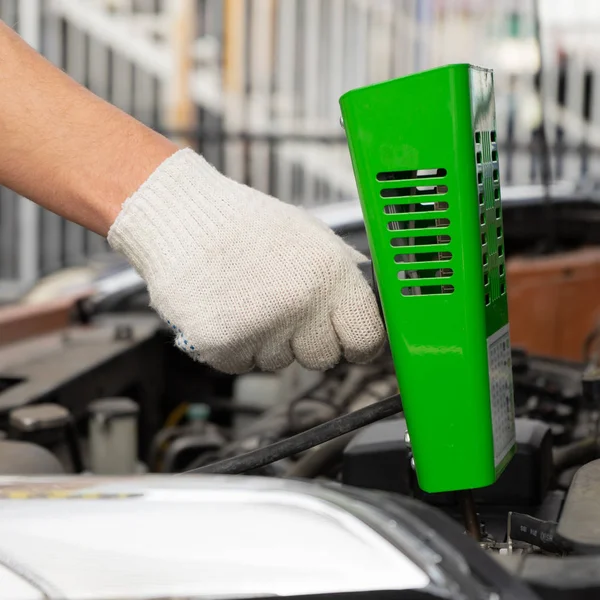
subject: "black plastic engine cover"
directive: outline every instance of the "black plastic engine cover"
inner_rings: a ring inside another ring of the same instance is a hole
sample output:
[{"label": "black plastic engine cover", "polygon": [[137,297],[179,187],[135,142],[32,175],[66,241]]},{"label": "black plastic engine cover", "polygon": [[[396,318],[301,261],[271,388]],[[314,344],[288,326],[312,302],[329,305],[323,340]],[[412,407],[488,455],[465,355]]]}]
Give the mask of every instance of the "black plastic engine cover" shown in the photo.
[{"label": "black plastic engine cover", "polygon": [[[427,494],[418,487],[415,475],[410,466],[410,450],[403,439],[406,426],[404,418],[393,418],[370,425],[363,430],[349,443],[344,452],[342,475],[343,483],[351,486],[389,491],[414,496],[432,504],[446,505],[455,504],[454,494]],[[494,485],[474,491],[477,503],[489,505],[535,506],[540,504],[549,488],[553,470],[551,429],[544,422],[525,419],[516,419],[517,452],[503,473]]]}]

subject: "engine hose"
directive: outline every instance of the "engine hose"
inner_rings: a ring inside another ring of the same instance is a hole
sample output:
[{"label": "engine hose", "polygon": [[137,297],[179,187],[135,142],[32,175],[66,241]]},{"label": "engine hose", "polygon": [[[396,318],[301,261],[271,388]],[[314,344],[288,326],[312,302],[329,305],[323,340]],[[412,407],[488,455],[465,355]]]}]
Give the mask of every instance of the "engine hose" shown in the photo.
[{"label": "engine hose", "polygon": [[247,453],[184,472],[183,474],[207,473],[220,474],[238,474],[253,470],[294,455],[344,435],[361,427],[402,412],[402,404],[400,395],[395,395],[386,399],[350,413],[336,418],[293,436]]}]

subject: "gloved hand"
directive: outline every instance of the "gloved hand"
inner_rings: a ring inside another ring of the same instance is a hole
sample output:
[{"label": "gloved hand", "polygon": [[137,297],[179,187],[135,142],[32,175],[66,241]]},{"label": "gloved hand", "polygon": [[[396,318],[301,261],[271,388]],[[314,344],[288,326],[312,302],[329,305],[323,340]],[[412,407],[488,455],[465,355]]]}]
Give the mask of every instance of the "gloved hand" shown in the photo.
[{"label": "gloved hand", "polygon": [[384,344],[384,330],[374,295],[356,265],[366,259],[309,213],[225,177],[192,150],[184,149],[169,157],[124,204],[108,235],[110,245],[125,255],[147,283],[151,305],[172,328],[176,336],[176,345],[195,359],[227,373],[243,373],[255,366],[268,371],[283,368],[295,360],[310,369],[328,369],[338,362],[342,352],[350,362],[369,362]]}]

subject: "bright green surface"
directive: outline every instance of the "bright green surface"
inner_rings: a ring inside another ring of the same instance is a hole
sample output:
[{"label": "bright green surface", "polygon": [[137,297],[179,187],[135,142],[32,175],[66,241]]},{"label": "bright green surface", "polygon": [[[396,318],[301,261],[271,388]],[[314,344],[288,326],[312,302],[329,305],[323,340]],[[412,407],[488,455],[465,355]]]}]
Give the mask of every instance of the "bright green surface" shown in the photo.
[{"label": "bright green surface", "polygon": [[[503,242],[496,147],[492,72],[463,65],[454,65],[347,92],[340,102],[386,322],[410,434],[420,486],[428,493],[480,487],[492,484],[514,454],[514,443],[495,461],[486,339],[508,322],[503,256],[497,253]],[[405,296],[401,291],[408,286],[420,286],[421,294]],[[512,421],[512,379],[506,408]],[[418,170],[434,170],[433,176],[415,177]],[[418,270],[419,280],[400,278]],[[400,262],[410,257],[414,262]]]}]

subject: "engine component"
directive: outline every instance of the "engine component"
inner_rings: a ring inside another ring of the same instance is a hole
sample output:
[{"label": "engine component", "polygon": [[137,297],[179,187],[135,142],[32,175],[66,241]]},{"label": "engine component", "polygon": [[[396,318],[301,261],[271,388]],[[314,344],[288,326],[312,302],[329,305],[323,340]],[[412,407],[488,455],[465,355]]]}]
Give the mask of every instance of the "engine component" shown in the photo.
[{"label": "engine component", "polygon": [[595,364],[590,364],[584,371],[582,379],[582,385],[583,397],[589,409],[596,410],[600,409],[600,367]]},{"label": "engine component", "polygon": [[170,418],[178,420],[183,408],[188,421],[185,425],[168,426],[160,431],[154,438],[150,455],[149,465],[152,470],[169,473],[184,470],[193,458],[215,452],[225,445],[226,439],[215,424],[207,422],[210,412],[209,405],[198,403],[199,404],[181,405],[176,409]]},{"label": "engine component", "polygon": [[67,409],[59,405],[51,403],[41,403],[12,410],[9,415],[9,422],[12,434],[22,441],[29,441],[43,445],[59,442],[65,442],[67,447],[74,472],[79,473],[83,472],[84,468],[78,433],[71,415]]},{"label": "engine component", "polygon": [[92,402],[89,406],[89,446],[91,471],[96,474],[111,475],[133,474],[137,471],[137,422],[139,411],[138,405],[129,398],[107,398]]},{"label": "engine component", "polygon": [[[477,488],[495,483],[515,452],[514,406],[506,288],[505,259],[492,71],[463,64],[444,67],[346,92],[340,102],[388,333],[405,407],[419,486],[430,493]],[[449,100],[440,103],[440,95]]]},{"label": "engine component", "polygon": [[569,547],[561,539],[557,534],[557,523],[550,521],[544,521],[525,514],[510,512],[508,518],[507,538],[511,544],[513,540],[523,541],[538,547],[547,552],[559,554],[563,554],[569,551]]},{"label": "engine component", "polygon": [[[343,483],[353,486],[391,491],[407,495],[413,494],[433,504],[442,505],[454,504],[455,500],[452,494],[428,494],[420,490],[410,467],[411,451],[403,436],[406,426],[404,418],[396,418],[382,422],[376,423],[359,432],[345,449],[342,474]],[[517,453],[497,482],[488,487],[475,490],[475,500],[481,504],[501,506],[535,506],[541,503],[550,486],[552,475],[552,438],[550,428],[542,422],[525,419],[516,419]]]},{"label": "engine component", "polygon": [[467,533],[474,539],[480,543],[482,537],[481,524],[477,510],[472,490],[462,490],[457,492],[458,501],[460,506]]},{"label": "engine component", "polygon": [[554,467],[557,474],[592,460],[598,455],[599,445],[596,437],[588,437],[569,444],[556,448],[553,453],[554,459]]},{"label": "engine component", "polygon": [[498,556],[502,566],[512,575],[518,576],[521,581],[529,586],[542,600],[595,600],[600,597],[600,557],[594,556],[560,557],[544,556],[537,554],[518,554]]},{"label": "engine component", "polygon": [[583,554],[600,553],[600,458],[583,466],[577,471],[569,489],[557,530],[558,534],[572,546],[574,552]]},{"label": "engine component", "polygon": [[389,417],[402,411],[402,404],[399,394],[353,412],[334,419],[291,437],[247,453],[188,471],[187,473],[203,473],[237,474],[253,470],[290,456],[297,454],[379,420]]},{"label": "engine component", "polygon": [[[361,409],[397,392],[397,383],[390,354],[385,351],[373,365],[353,365],[343,362],[324,374],[320,374],[316,381],[308,381],[302,376],[300,381],[295,377],[289,378],[289,371],[284,376],[288,381],[284,395],[270,408],[255,417],[254,421],[246,426],[243,433],[238,432],[234,421],[232,430],[223,432],[229,439],[219,451],[201,454],[187,466],[186,470],[194,469],[262,448],[321,424],[334,417]],[[261,470],[261,475],[280,476],[293,476],[290,470],[297,456],[266,464]],[[331,456],[338,469],[330,474],[336,479],[341,463],[343,446]],[[313,461],[303,476],[321,476],[326,473],[319,472],[319,465]],[[297,391],[292,395],[288,389],[292,378]],[[235,413],[242,408],[238,403],[230,407]],[[321,452],[315,447],[308,453]],[[164,435],[163,429],[157,437]],[[321,463],[326,468],[326,463]]]},{"label": "engine component", "polygon": [[38,445],[23,441],[13,440],[2,440],[0,443],[0,475],[57,475],[64,474],[64,470],[58,459],[48,450]]},{"label": "engine component", "polygon": [[[73,325],[61,331],[28,341],[23,341],[0,348],[0,381],[10,383],[7,387],[0,383],[0,422],[7,418],[10,411],[33,403],[48,402],[55,403],[68,409],[78,423],[87,418],[87,408],[89,403],[99,398],[125,395],[134,398],[141,408],[139,445],[143,460],[161,420],[160,405],[167,382],[165,362],[170,361],[177,351],[166,344],[159,320],[154,316],[130,315],[126,317],[112,315],[95,319],[91,325],[84,327]],[[126,324],[132,328],[133,338],[119,339],[116,334],[121,324]],[[169,380],[177,379],[178,365],[168,363]],[[174,392],[181,398],[181,389]]]},{"label": "engine component", "polygon": [[26,433],[65,428],[70,420],[70,415],[67,409],[59,405],[48,403],[43,403],[24,407],[10,412],[9,419],[10,427],[22,433]]}]

